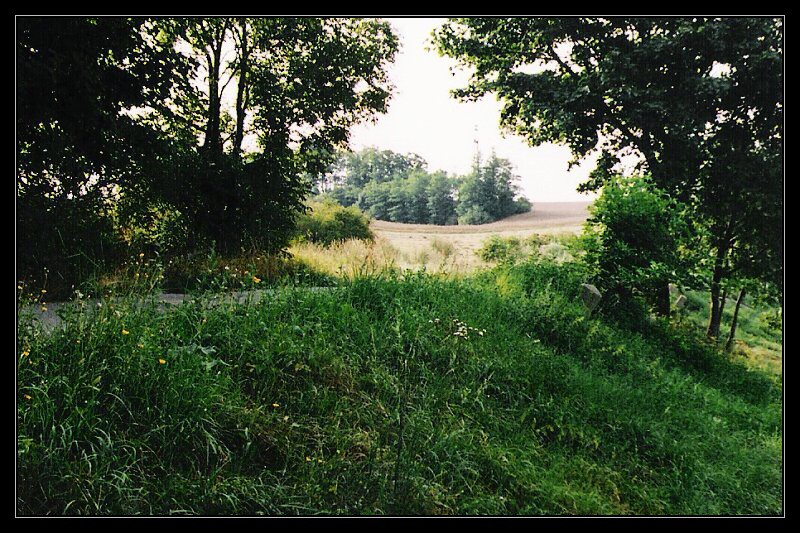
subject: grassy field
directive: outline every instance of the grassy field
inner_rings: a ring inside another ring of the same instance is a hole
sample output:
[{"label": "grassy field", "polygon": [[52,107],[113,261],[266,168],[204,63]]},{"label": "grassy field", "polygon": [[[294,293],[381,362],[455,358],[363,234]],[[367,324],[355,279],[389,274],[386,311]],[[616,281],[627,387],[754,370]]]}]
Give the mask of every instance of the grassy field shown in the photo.
[{"label": "grassy field", "polygon": [[500,268],[459,279],[419,273],[373,273],[344,279],[334,288],[322,292],[287,286],[250,305],[187,303],[165,312],[129,297],[86,312],[65,313],[63,327],[48,335],[24,315],[20,320],[18,362],[18,511],[23,514],[776,514],[782,513],[781,384],[775,377],[728,359],[689,328],[646,320],[622,325],[601,317],[587,319],[577,297],[580,267],[544,261]]},{"label": "grassy field", "polygon": [[[434,271],[445,270],[452,273],[468,273],[483,264],[474,253],[490,235],[525,238],[535,234],[575,234],[580,232],[583,223],[588,216],[588,202],[537,202],[531,212],[517,215],[490,224],[442,226],[419,224],[405,224],[373,220],[371,227],[381,240],[396,250],[396,264],[402,268],[419,268],[423,266]],[[441,252],[441,247],[452,247],[452,253],[445,258]]]},{"label": "grassy field", "polygon": [[[576,293],[585,276],[580,263],[565,261],[558,234],[573,234],[580,225],[542,211],[479,227],[404,227],[375,221],[375,242],[350,241],[326,248],[306,243],[293,246],[294,261],[285,265],[257,255],[233,261],[209,257],[199,275],[188,265],[173,265],[172,279],[194,283],[196,298],[165,310],[149,297],[162,275],[141,256],[126,271],[133,284],[105,285],[116,297],[88,307],[60,306],[61,325],[47,332],[28,310],[18,318],[18,513],[42,515],[143,514],[147,515],[478,514],[568,515],[574,514],[723,515],[782,514],[782,452],[781,335],[767,319],[771,310],[745,304],[740,314],[739,340],[732,356],[702,338],[707,295],[689,291],[685,317],[667,322],[645,316],[622,323],[600,315],[588,319]],[[530,258],[490,269],[474,252],[492,235],[528,238],[535,233],[550,235]],[[212,298],[221,291],[257,289],[268,283],[273,289],[244,304]],[[728,302],[725,325],[734,306]]]}]

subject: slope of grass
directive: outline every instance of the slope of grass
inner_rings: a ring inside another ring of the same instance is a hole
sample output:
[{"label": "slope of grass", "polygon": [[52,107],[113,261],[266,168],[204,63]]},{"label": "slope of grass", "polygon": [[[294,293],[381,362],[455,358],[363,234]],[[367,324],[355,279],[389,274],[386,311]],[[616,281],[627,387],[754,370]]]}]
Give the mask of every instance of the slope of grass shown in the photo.
[{"label": "slope of grass", "polygon": [[[752,297],[744,302],[740,309],[734,347],[731,353],[750,365],[764,369],[776,374],[782,374],[783,337],[777,313],[779,309],[752,303]],[[688,320],[699,328],[706,328],[708,321],[708,293],[697,291],[688,291]],[[720,340],[723,345],[729,333],[736,300],[735,296],[729,298],[724,309]],[[770,323],[777,320],[778,328]]]},{"label": "slope of grass", "polygon": [[129,301],[106,306],[93,313],[67,315],[64,329],[47,336],[24,317],[20,320],[18,390],[18,509],[21,514],[774,514],[782,513],[782,451],[780,383],[769,375],[729,361],[684,330],[645,320],[634,329],[603,318],[586,319],[575,297],[581,273],[570,265],[526,264],[459,281],[420,274],[359,276],[325,292],[288,287],[257,304],[210,306],[189,303],[167,313]]}]

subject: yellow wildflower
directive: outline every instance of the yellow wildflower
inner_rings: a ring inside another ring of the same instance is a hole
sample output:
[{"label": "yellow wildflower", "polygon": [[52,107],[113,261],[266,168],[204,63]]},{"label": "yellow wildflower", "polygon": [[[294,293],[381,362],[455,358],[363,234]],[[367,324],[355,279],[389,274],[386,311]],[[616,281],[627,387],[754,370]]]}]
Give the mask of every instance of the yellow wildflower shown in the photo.
[{"label": "yellow wildflower", "polygon": [[280,406],[278,403],[273,403],[272,406],[276,408]]},{"label": "yellow wildflower", "polygon": [[23,356],[21,357],[25,357],[29,355],[29,351],[28,350],[24,350],[21,355]]},{"label": "yellow wildflower", "polygon": [[122,335],[128,335],[130,332],[128,330],[124,329],[122,329]]},{"label": "yellow wildflower", "polygon": [[159,364],[166,364],[166,360],[162,359],[159,359]]},{"label": "yellow wildflower", "polygon": [[311,458],[308,456],[306,456],[305,459],[307,462],[311,462]]},{"label": "yellow wildflower", "polygon": [[30,395],[26,394],[25,393],[24,397],[26,400],[30,400],[33,398]]},{"label": "yellow wildflower", "polygon": [[261,282],[261,279],[255,276],[253,276],[252,279],[255,284],[256,282],[256,284]]},{"label": "yellow wildflower", "polygon": [[42,307],[41,305],[41,310],[42,312],[46,312],[47,311],[47,307],[43,305]]}]

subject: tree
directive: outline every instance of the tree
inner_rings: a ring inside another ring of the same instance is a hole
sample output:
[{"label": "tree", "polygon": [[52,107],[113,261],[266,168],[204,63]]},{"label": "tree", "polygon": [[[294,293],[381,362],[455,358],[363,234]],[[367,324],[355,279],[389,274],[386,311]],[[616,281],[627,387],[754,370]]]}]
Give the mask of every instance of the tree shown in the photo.
[{"label": "tree", "polygon": [[139,18],[18,17],[17,22],[17,100],[16,121],[17,147],[17,223],[18,269],[23,276],[41,276],[45,269],[67,289],[108,259],[113,259],[119,243],[108,213],[124,190],[136,191],[147,178],[167,176],[167,161],[172,145],[161,131],[140,120],[130,111],[148,106],[159,107],[188,75],[188,65],[172,49],[144,36],[152,22]]},{"label": "tree", "polygon": [[[387,23],[360,19],[260,18],[214,18],[168,19],[161,21],[158,34],[179,48],[194,65],[204,89],[172,100],[184,121],[165,121],[168,131],[188,127],[195,137],[173,181],[162,183],[159,194],[186,215],[200,236],[214,241],[220,251],[233,251],[242,246],[279,248],[290,233],[294,218],[310,188],[305,176],[318,174],[327,167],[336,148],[345,148],[351,125],[384,110],[391,90],[384,69],[397,50],[397,40]],[[233,83],[237,84],[234,105],[226,104],[225,90]]]},{"label": "tree", "polygon": [[441,172],[434,172],[431,176],[427,192],[428,208],[430,215],[429,223],[440,225],[448,225],[457,223],[456,207],[456,203],[453,197],[453,186],[445,173]]},{"label": "tree", "polygon": [[482,164],[479,153],[475,155],[472,172],[463,178],[459,190],[457,211],[459,215],[459,224],[481,224],[501,219],[516,213],[528,211],[531,204],[523,198],[518,199],[519,189],[517,183],[518,177],[514,173],[510,161],[499,157],[493,152],[486,162]]},{"label": "tree", "polygon": [[582,189],[595,190],[614,174],[613,169],[621,156],[632,151],[642,156],[639,171],[647,170],[658,187],[689,207],[692,219],[709,230],[707,256],[710,260],[711,319],[707,334],[717,337],[719,325],[720,290],[725,274],[724,266],[732,250],[746,242],[773,265],[761,273],[766,280],[782,270],[782,229],[776,218],[782,210],[783,20],[760,18],[648,18],[489,19],[485,18],[455,19],[436,32],[435,41],[440,51],[475,69],[467,87],[454,92],[458,98],[475,99],[493,91],[503,103],[501,125],[526,137],[533,146],[548,142],[567,143],[577,160],[600,149],[599,166]]}]

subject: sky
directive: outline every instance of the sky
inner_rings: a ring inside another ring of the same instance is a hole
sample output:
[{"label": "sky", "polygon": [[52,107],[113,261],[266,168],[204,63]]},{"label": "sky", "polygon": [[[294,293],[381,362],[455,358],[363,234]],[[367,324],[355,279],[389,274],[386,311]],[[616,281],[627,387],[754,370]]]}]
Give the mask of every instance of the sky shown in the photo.
[{"label": "sky", "polygon": [[450,96],[450,90],[465,86],[469,75],[451,59],[439,56],[430,43],[431,31],[445,22],[443,18],[388,18],[400,38],[401,46],[394,63],[388,69],[395,91],[386,114],[379,115],[374,123],[364,123],[354,126],[351,132],[351,148],[357,150],[370,146],[402,153],[417,153],[429,163],[429,170],[444,170],[452,174],[464,174],[469,171],[474,156],[476,138],[481,154],[485,157],[494,149],[498,156],[511,161],[520,177],[521,192],[533,202],[590,201],[594,196],[576,192],[577,185],[586,180],[596,161],[593,155],[567,171],[571,155],[568,147],[551,144],[531,148],[522,137],[502,133],[499,126],[500,104],[492,94],[476,102],[459,102]]}]

